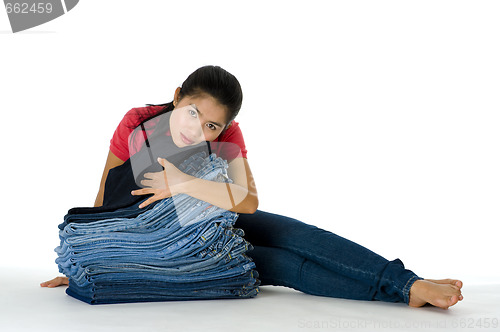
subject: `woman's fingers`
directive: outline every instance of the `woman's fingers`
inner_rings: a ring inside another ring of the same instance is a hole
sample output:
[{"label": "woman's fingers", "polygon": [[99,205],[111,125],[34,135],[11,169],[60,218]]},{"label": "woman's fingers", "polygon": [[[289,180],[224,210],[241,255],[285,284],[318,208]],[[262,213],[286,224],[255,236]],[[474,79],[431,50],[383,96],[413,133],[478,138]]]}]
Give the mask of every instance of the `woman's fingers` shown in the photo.
[{"label": "woman's fingers", "polygon": [[154,202],[163,198],[163,197],[159,196],[161,195],[155,194],[155,195],[149,198],[145,201],[139,205],[139,208],[143,208]]},{"label": "woman's fingers", "polygon": [[132,192],[133,196],[135,194],[144,194],[155,193],[159,190],[163,190],[167,189],[168,186],[162,181],[161,182],[157,180],[141,180],[140,184],[146,188],[136,190]]},{"label": "woman's fingers", "polygon": [[150,180],[142,180],[141,182],[141,186],[142,185],[146,187],[153,187],[154,181]]},{"label": "woman's fingers", "polygon": [[134,195],[143,195],[152,194],[156,194],[157,190],[152,188],[143,188],[145,189],[140,189],[132,191],[131,194]]},{"label": "woman's fingers", "polygon": [[154,179],[163,178],[163,177],[162,173],[165,171],[161,171],[159,172],[155,172],[145,173],[143,176],[144,178],[153,180]]},{"label": "woman's fingers", "polygon": [[148,188],[144,188],[146,189],[141,189],[132,191],[131,194],[134,195],[142,195],[153,194],[155,195],[149,198],[138,206],[141,208],[145,207],[155,201],[158,200],[158,196],[157,191],[156,189]]},{"label": "woman's fingers", "polygon": [[149,199],[147,199],[147,200],[139,205],[139,209],[140,207],[141,209],[147,206],[153,202]]},{"label": "woman's fingers", "polygon": [[[143,195],[154,194],[139,205],[139,208],[143,208],[154,202],[171,196],[172,194],[167,184],[166,177],[166,171],[162,171],[160,172],[150,172],[144,174],[144,178],[140,183],[141,185],[146,187],[146,188],[135,190],[130,193],[133,195]],[[164,166],[168,166],[170,163],[164,159],[158,157],[158,161]]]},{"label": "woman's fingers", "polygon": [[152,173],[145,173],[144,176],[144,180],[141,180],[141,185],[152,188],[159,189],[163,189],[167,186],[165,170],[160,172]]},{"label": "woman's fingers", "polygon": [[166,159],[158,157],[157,159],[158,163],[164,167],[168,164],[169,164],[171,163],[166,160]]},{"label": "woman's fingers", "polygon": [[46,287],[50,288],[57,287],[63,285],[68,285],[69,283],[69,281],[67,277],[57,277],[49,281],[43,282],[39,285],[42,287]]}]

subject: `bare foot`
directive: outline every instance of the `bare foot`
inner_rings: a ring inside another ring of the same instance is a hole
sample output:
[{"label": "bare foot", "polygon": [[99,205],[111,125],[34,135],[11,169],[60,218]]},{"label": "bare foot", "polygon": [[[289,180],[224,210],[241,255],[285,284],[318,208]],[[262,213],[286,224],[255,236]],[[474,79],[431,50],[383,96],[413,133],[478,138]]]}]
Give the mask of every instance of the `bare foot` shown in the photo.
[{"label": "bare foot", "polygon": [[410,290],[410,297],[409,306],[416,307],[420,307],[428,303],[440,308],[447,309],[462,300],[463,298],[461,291],[463,284],[460,280],[452,279],[441,279],[439,280],[427,279],[415,281]]},{"label": "bare foot", "polygon": [[423,279],[425,280],[440,284],[449,284],[457,286],[460,290],[463,286],[463,285],[462,281],[455,279],[441,279],[437,280],[431,279]]},{"label": "bare foot", "polygon": [[41,288],[42,287],[46,287],[50,288],[57,287],[63,285],[69,285],[69,281],[67,277],[57,277],[53,279],[52,280],[40,283]]}]

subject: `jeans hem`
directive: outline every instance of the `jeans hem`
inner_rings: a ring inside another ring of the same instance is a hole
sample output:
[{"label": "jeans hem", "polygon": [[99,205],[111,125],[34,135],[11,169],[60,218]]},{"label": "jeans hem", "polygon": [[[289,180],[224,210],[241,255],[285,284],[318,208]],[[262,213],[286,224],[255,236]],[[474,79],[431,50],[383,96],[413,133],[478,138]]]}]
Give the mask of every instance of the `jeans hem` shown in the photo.
[{"label": "jeans hem", "polygon": [[423,280],[423,278],[419,277],[416,274],[409,279],[403,288],[403,298],[405,303],[408,304],[409,304],[410,298],[410,290],[413,285],[415,281],[419,280]]}]

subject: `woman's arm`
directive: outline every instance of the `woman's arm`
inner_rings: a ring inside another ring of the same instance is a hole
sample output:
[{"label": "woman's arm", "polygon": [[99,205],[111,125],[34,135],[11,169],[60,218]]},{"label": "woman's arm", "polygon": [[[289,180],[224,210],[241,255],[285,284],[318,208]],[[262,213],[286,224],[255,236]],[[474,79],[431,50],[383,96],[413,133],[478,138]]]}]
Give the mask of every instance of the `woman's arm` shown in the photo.
[{"label": "woman's arm", "polygon": [[94,205],[94,207],[102,206],[103,202],[104,192],[104,188],[108,173],[110,169],[119,166],[123,164],[124,162],[115,155],[110,151],[109,151],[106,162],[104,170],[102,176],[99,189]]},{"label": "woman's arm", "polygon": [[223,183],[211,181],[193,177],[189,180],[179,185],[181,192],[233,212],[242,213],[247,213],[252,214],[258,209],[258,197],[255,182],[247,160],[246,158],[237,158],[229,162],[228,175],[233,181],[233,183]]},{"label": "woman's arm", "polygon": [[155,194],[140,205],[141,209],[155,201],[176,195],[182,193],[186,194],[227,210],[239,213],[254,213],[258,207],[258,197],[254,179],[249,166],[247,159],[242,157],[233,159],[229,164],[228,171],[228,175],[233,181],[233,183],[223,183],[207,180],[197,178],[182,172],[165,159],[159,159],[160,164],[165,168],[163,172],[149,173],[144,174],[145,179],[140,183],[148,188],[136,190],[131,193],[135,195]]}]

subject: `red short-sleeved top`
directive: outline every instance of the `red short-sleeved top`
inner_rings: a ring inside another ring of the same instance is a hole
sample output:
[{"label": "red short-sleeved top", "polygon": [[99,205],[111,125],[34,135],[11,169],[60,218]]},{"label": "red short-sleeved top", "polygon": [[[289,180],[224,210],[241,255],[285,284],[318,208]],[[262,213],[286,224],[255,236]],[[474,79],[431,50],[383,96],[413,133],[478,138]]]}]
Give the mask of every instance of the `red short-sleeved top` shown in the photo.
[{"label": "red short-sleeved top", "polygon": [[[129,156],[137,151],[130,151],[129,146],[129,136],[140,123],[142,114],[156,114],[164,108],[164,106],[150,105],[151,106],[133,108],[126,113],[116,129],[110,141],[110,151],[124,162],[131,157]],[[231,149],[231,155],[224,156],[224,159],[233,159],[237,157],[247,158],[247,152],[239,123],[233,120],[230,125],[223,134],[219,135],[214,142],[224,142],[236,144],[239,147],[235,153],[235,149]],[[165,134],[170,136],[170,130]]]}]

